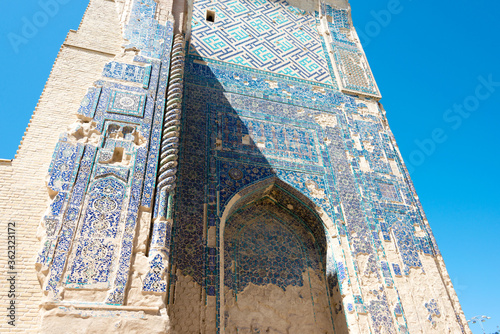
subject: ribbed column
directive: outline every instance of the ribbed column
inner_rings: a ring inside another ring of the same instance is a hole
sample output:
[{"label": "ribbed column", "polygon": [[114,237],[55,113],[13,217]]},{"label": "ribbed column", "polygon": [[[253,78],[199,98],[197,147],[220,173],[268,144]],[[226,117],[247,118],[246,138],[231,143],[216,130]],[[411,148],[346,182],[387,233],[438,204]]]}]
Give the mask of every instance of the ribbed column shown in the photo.
[{"label": "ribbed column", "polygon": [[180,123],[182,108],[182,101],[184,66],[184,38],[182,34],[177,34],[174,39],[171,57],[170,74],[168,87],[166,108],[163,127],[157,188],[154,215],[154,221],[149,253],[150,263],[150,269],[144,281],[143,291],[166,293],[166,280],[161,280],[168,266],[171,239],[173,202],[175,193],[179,146]]}]

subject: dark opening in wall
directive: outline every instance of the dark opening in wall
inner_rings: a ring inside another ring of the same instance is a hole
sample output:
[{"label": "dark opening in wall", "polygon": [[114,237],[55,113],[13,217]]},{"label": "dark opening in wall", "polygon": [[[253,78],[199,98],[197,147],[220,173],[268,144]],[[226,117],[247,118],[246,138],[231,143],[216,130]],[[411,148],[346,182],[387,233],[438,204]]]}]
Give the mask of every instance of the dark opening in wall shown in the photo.
[{"label": "dark opening in wall", "polygon": [[215,11],[209,10],[207,10],[206,15],[206,21],[211,22],[215,22]]}]

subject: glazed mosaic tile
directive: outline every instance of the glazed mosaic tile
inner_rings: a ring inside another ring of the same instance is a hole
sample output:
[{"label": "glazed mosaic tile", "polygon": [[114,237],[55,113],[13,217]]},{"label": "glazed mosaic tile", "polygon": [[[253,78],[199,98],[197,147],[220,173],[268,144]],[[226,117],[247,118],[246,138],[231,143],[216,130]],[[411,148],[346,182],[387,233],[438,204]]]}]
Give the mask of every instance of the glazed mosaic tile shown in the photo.
[{"label": "glazed mosaic tile", "polygon": [[105,65],[102,75],[105,77],[138,83],[148,83],[151,70],[150,66],[145,67],[121,63],[113,61]]},{"label": "glazed mosaic tile", "polygon": [[[184,147],[190,147],[189,156],[183,155],[181,162],[189,172],[181,172],[178,202],[183,204],[183,209],[175,215],[186,224],[177,227],[174,259],[184,273],[200,279],[200,284],[207,284],[214,279],[203,280],[197,273],[206,265],[197,261],[204,248],[195,246],[201,243],[202,228],[201,219],[203,212],[196,208],[194,198],[205,195],[209,202],[218,199],[224,204],[239,190],[267,177],[276,176],[294,186],[335,217],[333,206],[342,201],[347,223],[346,230],[355,251],[364,254],[372,254],[374,247],[383,247],[376,232],[379,228],[385,241],[390,241],[393,224],[386,224],[384,212],[391,206],[406,213],[406,207],[398,204],[400,200],[392,173],[384,157],[389,146],[383,144],[381,135],[385,134],[379,124],[371,120],[363,122],[351,120],[334,110],[338,125],[324,128],[316,123],[316,115],[326,112],[332,112],[331,105],[338,106],[344,101],[344,108],[356,112],[365,105],[357,106],[353,99],[325,89],[325,93],[310,101],[314,109],[309,109],[304,100],[294,99],[295,94],[317,94],[312,89],[307,93],[307,87],[294,83],[291,98],[278,99],[265,81],[266,74],[262,72],[248,72],[244,67],[239,71],[232,65],[219,62],[207,62],[207,66],[195,62],[197,57],[187,59],[186,68],[185,108]],[[375,198],[382,200],[382,189],[388,203],[375,209],[382,222],[376,221],[373,234],[367,222],[373,209],[361,203],[358,187],[362,187]],[[345,155],[350,149],[354,156],[363,155],[373,168],[373,176],[357,169],[354,175],[348,173],[350,163]],[[359,152],[347,134],[348,123],[355,124],[366,148]],[[308,138],[303,129],[311,129],[314,140],[308,144],[316,146],[316,150],[294,151],[302,145],[296,138]],[[393,284],[386,271],[379,269],[375,262],[373,271],[377,276],[385,273],[388,287]],[[376,175],[384,175],[388,187],[380,189]],[[209,213],[208,226],[216,225],[218,218]],[[201,142],[208,143],[207,150],[191,149]],[[415,260],[408,259],[409,267],[418,265],[418,253]],[[261,90],[267,102],[262,100],[254,93]],[[328,146],[321,145],[326,137],[332,141]],[[306,185],[308,178],[312,181],[309,190]],[[208,294],[216,288],[207,286]],[[404,234],[396,234],[405,241]],[[269,88],[271,94],[264,94]],[[181,245],[191,245],[187,249]]]},{"label": "glazed mosaic tile", "polygon": [[334,53],[335,59],[339,67],[342,81],[345,88],[350,90],[373,94],[377,94],[377,90],[366,61],[363,54],[360,52],[338,46],[334,48]]},{"label": "glazed mosaic tile", "polygon": [[231,259],[235,259],[237,265],[233,272],[226,272],[226,283],[237,291],[243,291],[248,284],[262,285],[273,284],[279,286],[285,290],[287,286],[300,286],[304,284],[301,274],[308,268],[308,261],[303,255],[305,250],[303,242],[299,239],[272,215],[263,214],[253,222],[248,222],[234,237],[228,233],[227,252],[230,254],[226,262],[231,264]]},{"label": "glazed mosaic tile", "polygon": [[113,176],[119,179],[124,182],[127,182],[129,177],[129,172],[130,172],[128,168],[114,167],[100,166],[100,167],[96,169],[95,176],[97,178],[99,178],[109,176]]},{"label": "glazed mosaic tile", "polygon": [[134,2],[129,22],[125,30],[124,36],[130,43],[125,47],[130,48],[134,47],[141,51],[142,55],[147,57],[161,59],[164,54],[165,48],[165,44],[168,45],[168,39],[169,33],[165,26],[159,24],[155,18],[155,14],[157,9],[157,3],[153,0],[138,0]]},{"label": "glazed mosaic tile", "polygon": [[146,97],[145,95],[140,95],[128,93],[129,92],[112,91],[108,108],[108,112],[116,113],[138,117],[142,117],[144,113],[144,108]]},{"label": "glazed mosaic tile", "polygon": [[347,307],[347,312],[352,313],[354,312],[354,307],[352,303],[348,303],[346,309]]},{"label": "glazed mosaic tile", "polygon": [[396,238],[396,240],[402,259],[404,265],[403,268],[404,275],[408,275],[410,268],[421,268],[422,264],[416,247],[413,235],[413,228],[404,219],[395,221],[392,225],[393,232]]},{"label": "glazed mosaic tile", "polygon": [[403,315],[403,311],[402,308],[401,303],[398,302],[394,308],[394,314],[397,316],[401,316]]},{"label": "glazed mosaic tile", "polygon": [[342,282],[346,279],[346,273],[345,269],[344,264],[343,262],[337,262],[338,274],[338,279],[341,283]]},{"label": "glazed mosaic tile", "polygon": [[362,297],[358,295],[354,295],[354,301],[355,309],[358,314],[366,314],[367,311],[362,299]]},{"label": "glazed mosaic tile", "polygon": [[397,264],[393,263],[392,265],[394,273],[395,276],[397,277],[401,277],[402,275],[402,274],[399,264]]},{"label": "glazed mosaic tile", "polygon": [[129,277],[130,266],[131,262],[133,245],[138,217],[138,213],[140,201],[140,197],[143,186],[144,175],[146,167],[146,149],[142,147],[137,148],[137,157],[135,161],[135,166],[133,166],[133,175],[128,206],[128,210],[123,227],[124,232],[121,242],[121,248],[117,267],[112,289],[108,292],[108,296],[106,300],[106,304],[122,305],[125,299],[125,291]]},{"label": "glazed mosaic tile", "polygon": [[334,58],[342,83],[342,87],[348,90],[373,95],[378,96],[379,92],[369,66],[363,53],[356,40],[352,31],[352,26],[347,9],[336,8],[326,2],[321,2],[321,14],[326,17],[329,35],[331,36],[331,44],[334,54]]},{"label": "glazed mosaic tile", "polygon": [[116,239],[120,231],[119,226],[119,220],[122,208],[122,204],[125,194],[124,184],[111,178],[106,178],[95,183],[90,187],[90,196],[88,208],[78,237],[77,237],[75,257],[71,261],[72,265],[69,270],[69,274],[66,280],[66,284],[78,286],[88,285],[97,288],[103,288],[99,283],[105,283],[104,289],[108,287],[109,276],[112,272],[112,260],[116,257],[115,252]]},{"label": "glazed mosaic tile", "polygon": [[162,256],[157,254],[150,263],[150,270],[145,278],[143,285],[144,285],[143,290],[150,292],[166,292],[167,286],[166,288],[166,283],[162,281],[161,273],[165,271],[165,262]]},{"label": "glazed mosaic tile", "polygon": [[[197,55],[239,65],[328,84],[332,83],[316,28],[316,21],[313,15],[290,6],[284,1],[249,1],[245,0],[241,1],[226,0],[215,4],[208,1],[201,1],[194,7],[192,29],[192,43],[190,49],[190,54]],[[215,10],[215,22],[206,21],[206,10]]]},{"label": "glazed mosaic tile", "polygon": [[65,142],[59,142],[56,147],[51,166],[49,170],[49,177],[48,186],[55,191],[61,192],[65,192],[69,191],[76,177],[80,160],[83,153],[83,145],[76,145]]},{"label": "glazed mosaic tile", "polygon": [[96,148],[93,146],[86,146],[84,155],[80,163],[80,167],[77,179],[71,192],[71,196],[63,220],[62,225],[57,244],[57,248],[54,243],[54,255],[50,266],[50,270],[47,281],[44,288],[47,292],[51,292],[56,299],[61,289],[59,285],[63,271],[67,262],[67,258],[76,226],[76,221],[81,210],[84,194],[91,172],[92,166],[96,153]]},{"label": "glazed mosaic tile", "polygon": [[[391,264],[395,277],[409,274],[412,269],[422,269],[421,257],[439,254],[433,236],[425,224],[420,204],[415,198],[415,191],[394,146],[394,139],[372,101],[338,92],[337,79],[344,89],[378,97],[376,85],[365,58],[352,37],[349,12],[321,2],[321,14],[304,12],[281,1],[226,0],[216,3],[203,0],[195,3],[191,38],[185,45],[182,37],[173,38],[173,22],[161,26],[155,18],[158,3],[152,0],[135,0],[125,31],[128,47],[140,50],[134,64],[107,63],[101,80],[89,89],[78,111],[84,120],[91,119],[100,138],[98,145],[74,144],[63,134],[55,150],[49,173],[49,188],[58,192],[43,219],[47,232],[37,263],[50,269],[44,289],[57,299],[64,289],[94,289],[108,292],[104,304],[123,305],[126,300],[139,208],[153,214],[148,270],[142,277],[142,292],[160,294],[175,291],[178,276],[185,276],[203,288],[203,298],[214,297],[218,322],[221,317],[221,282],[237,296],[250,286],[274,285],[285,291],[306,285],[313,274],[324,286],[324,292],[353,296],[354,303],[331,303],[330,314],[346,312],[367,314],[373,333],[404,333],[407,327],[397,288],[398,278],[394,280],[385,253],[389,244],[397,247],[400,259]],[[433,299],[425,304],[431,322],[441,315]],[[327,20],[330,37],[319,36],[316,25]],[[215,13],[214,22],[207,21],[207,9]],[[369,280],[377,289],[360,286]],[[334,51],[333,58],[326,54],[330,45]],[[335,68],[342,77],[335,79]]]},{"label": "glazed mosaic tile", "polygon": [[435,253],[427,237],[417,237],[416,239],[419,246],[419,247],[424,254],[429,255],[434,255]]},{"label": "glazed mosaic tile", "polygon": [[161,67],[160,70],[152,75],[150,91],[155,90],[157,93],[154,115],[152,121],[152,128],[149,151],[147,163],[145,185],[141,201],[141,205],[150,208],[153,202],[154,191],[156,183],[162,132],[163,119],[166,105],[166,91],[169,78],[170,60],[170,54],[172,49],[173,35],[173,23],[169,21],[166,25],[165,32],[164,43],[165,49],[159,65]]},{"label": "glazed mosaic tile", "polygon": [[395,186],[393,184],[389,184],[384,182],[378,182],[379,189],[381,194],[381,198],[384,199],[392,201],[400,201],[400,197]]},{"label": "glazed mosaic tile", "polygon": [[[97,132],[101,133],[99,146],[66,143],[68,134],[63,136],[55,151],[50,169],[51,180],[49,186],[54,190],[62,192],[52,204],[51,216],[45,219],[48,233],[37,262],[51,266],[45,290],[52,292],[53,298],[58,298],[62,289],[108,289],[108,297],[103,303],[123,305],[129,274],[133,243],[140,202],[143,195],[151,201],[156,181],[156,172],[165,102],[165,92],[167,87],[173,26],[171,21],[165,26],[158,25],[154,36],[135,34],[139,29],[150,29],[131,19],[127,31],[136,37],[132,38],[131,43],[145,47],[143,54],[147,57],[155,56],[160,59],[140,58],[146,66],[133,65],[110,62],[105,67],[102,76],[135,83],[142,83],[142,87],[113,83],[103,80],[95,82],[95,86],[89,89],[79,109],[81,115],[92,119]],[[134,15],[143,16],[151,25],[158,22],[146,18],[154,2],[135,1]],[[157,268],[157,261],[152,257],[151,269]],[[160,290],[166,286],[154,286]]]},{"label": "glazed mosaic tile", "polygon": [[48,265],[51,263],[53,254],[55,249],[58,238],[58,234],[61,227],[62,221],[62,216],[61,214],[63,211],[67,202],[68,194],[67,192],[59,192],[55,197],[52,202],[50,206],[48,214],[43,218],[43,222],[45,226],[46,230],[46,239],[45,239],[41,250],[38,256],[36,263],[43,265]]},{"label": "glazed mosaic tile", "polygon": [[99,87],[93,87],[89,88],[87,93],[83,100],[82,100],[78,113],[79,114],[89,118],[93,118],[101,92],[101,88]]},{"label": "glazed mosaic tile", "polygon": [[384,279],[385,283],[387,287],[392,287],[393,285],[392,275],[391,274],[388,263],[385,261],[381,261],[380,264]]}]

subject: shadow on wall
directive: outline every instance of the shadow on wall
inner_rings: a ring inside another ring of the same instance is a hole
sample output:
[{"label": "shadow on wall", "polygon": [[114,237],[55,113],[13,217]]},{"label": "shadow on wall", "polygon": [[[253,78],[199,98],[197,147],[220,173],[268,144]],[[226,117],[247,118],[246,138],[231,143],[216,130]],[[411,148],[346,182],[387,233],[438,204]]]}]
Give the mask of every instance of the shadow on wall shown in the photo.
[{"label": "shadow on wall", "polygon": [[[244,96],[233,93],[239,88],[225,86],[217,69],[187,55],[185,73],[183,124],[179,176],[173,242],[173,265],[177,281],[172,280],[176,291],[184,291],[175,295],[172,316],[176,324],[176,304],[183,305],[182,298],[189,298],[181,278],[188,276],[204,288],[207,296],[218,296],[217,314],[226,333],[286,332],[297,333],[347,333],[347,327],[335,268],[328,270],[327,266],[335,266],[324,223],[318,214],[316,204],[294,186],[290,185],[290,179],[305,172],[293,167],[320,162],[310,130],[273,115],[261,107],[264,100],[260,99],[258,104],[249,102],[243,107],[233,108],[237,99]],[[219,287],[219,274],[223,277],[224,287]],[[225,253],[216,254],[219,249]]]}]

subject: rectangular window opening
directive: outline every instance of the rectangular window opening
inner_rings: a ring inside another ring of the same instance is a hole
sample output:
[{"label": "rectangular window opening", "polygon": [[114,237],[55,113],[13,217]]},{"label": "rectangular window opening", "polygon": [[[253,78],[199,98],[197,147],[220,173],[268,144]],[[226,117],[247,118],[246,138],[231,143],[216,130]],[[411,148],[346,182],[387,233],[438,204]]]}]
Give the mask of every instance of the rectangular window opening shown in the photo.
[{"label": "rectangular window opening", "polygon": [[211,22],[215,22],[215,11],[209,10],[207,10],[206,13],[206,21]]}]

